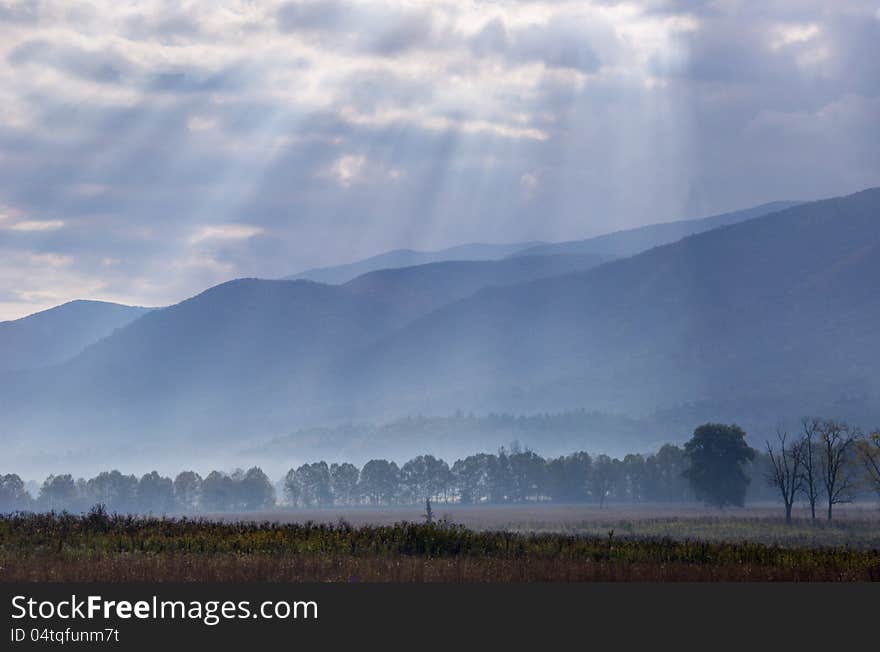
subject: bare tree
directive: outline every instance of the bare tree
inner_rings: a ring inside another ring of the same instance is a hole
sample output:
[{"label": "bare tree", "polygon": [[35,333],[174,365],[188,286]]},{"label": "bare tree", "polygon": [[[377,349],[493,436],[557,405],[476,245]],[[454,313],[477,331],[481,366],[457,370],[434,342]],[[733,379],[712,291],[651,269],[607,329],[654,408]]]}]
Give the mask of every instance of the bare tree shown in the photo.
[{"label": "bare tree", "polygon": [[816,507],[821,486],[821,482],[818,461],[817,441],[821,420],[817,418],[806,418],[802,418],[802,436],[799,444],[802,448],[801,464],[803,477],[801,490],[807,499],[810,506],[812,522],[816,520]]},{"label": "bare tree", "polygon": [[880,498],[880,428],[871,433],[865,438],[858,443],[858,448],[859,456],[866,470],[866,478],[868,483]]},{"label": "bare tree", "polygon": [[781,429],[777,429],[777,438],[779,442],[779,450],[775,451],[768,440],[766,443],[768,454],[771,464],[771,468],[767,478],[770,485],[778,488],[784,504],[786,524],[790,524],[793,504],[797,496],[801,492],[804,481],[802,470],[804,441],[795,441],[789,446],[785,445],[789,434]]},{"label": "bare tree", "polygon": [[856,486],[855,477],[852,466],[850,452],[860,438],[860,431],[844,422],[827,419],[820,422],[819,431],[819,462],[824,490],[827,501],[827,520],[832,521],[832,511],[835,504],[852,502]]}]

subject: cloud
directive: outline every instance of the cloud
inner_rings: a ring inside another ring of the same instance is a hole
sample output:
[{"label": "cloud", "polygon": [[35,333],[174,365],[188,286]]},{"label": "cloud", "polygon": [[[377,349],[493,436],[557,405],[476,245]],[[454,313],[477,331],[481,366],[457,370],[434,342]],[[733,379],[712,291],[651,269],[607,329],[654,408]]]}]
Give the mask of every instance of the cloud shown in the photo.
[{"label": "cloud", "polygon": [[38,221],[34,220],[23,220],[11,223],[7,226],[0,224],[0,228],[7,228],[14,231],[49,231],[59,229],[64,226],[64,222],[61,220]]},{"label": "cloud", "polygon": [[396,247],[435,248],[470,241],[556,240],[583,237],[636,225],[745,207],[765,201],[839,194],[880,183],[880,110],[879,24],[875,2],[840,0],[832,11],[820,0],[756,3],[653,0],[637,3],[608,0],[461,3],[455,0],[321,0],[175,4],[154,0],[136,3],[0,2],[0,246],[0,308],[8,315],[71,298],[101,298],[145,305],[169,304],[233,276],[284,276],[306,267],[348,260]]},{"label": "cloud", "polygon": [[200,227],[192,237],[191,242],[196,243],[213,240],[241,240],[250,238],[264,233],[264,229],[260,227],[256,226],[241,224],[226,224],[222,225],[211,225]]}]

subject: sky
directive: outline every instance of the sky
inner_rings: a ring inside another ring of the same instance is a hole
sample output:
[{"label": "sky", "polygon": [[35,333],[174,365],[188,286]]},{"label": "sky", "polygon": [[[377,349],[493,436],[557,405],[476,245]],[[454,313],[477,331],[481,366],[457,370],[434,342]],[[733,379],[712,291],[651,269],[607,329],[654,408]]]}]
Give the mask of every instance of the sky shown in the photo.
[{"label": "sky", "polygon": [[0,0],[0,320],[13,319],[78,297],[152,306],[174,303],[222,281],[244,276],[279,277],[314,266],[343,263],[394,248],[434,249],[462,243],[577,239],[643,224],[702,216],[780,199],[816,199],[880,185],[880,1],[690,0],[598,1],[428,0],[418,2],[339,0],[201,2]]}]

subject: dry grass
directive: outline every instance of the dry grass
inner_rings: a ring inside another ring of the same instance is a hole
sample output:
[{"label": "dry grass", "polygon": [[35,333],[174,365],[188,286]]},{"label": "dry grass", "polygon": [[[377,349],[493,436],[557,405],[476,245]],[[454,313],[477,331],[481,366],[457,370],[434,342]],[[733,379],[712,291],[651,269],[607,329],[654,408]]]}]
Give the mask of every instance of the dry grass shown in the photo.
[{"label": "dry grass", "polygon": [[603,533],[599,535],[550,533],[520,534],[502,531],[478,531],[460,526],[405,523],[377,526],[254,523],[96,516],[34,515],[0,518],[0,581],[332,581],[455,582],[692,581],[880,581],[880,550],[873,548],[780,546],[749,542],[713,542]]}]

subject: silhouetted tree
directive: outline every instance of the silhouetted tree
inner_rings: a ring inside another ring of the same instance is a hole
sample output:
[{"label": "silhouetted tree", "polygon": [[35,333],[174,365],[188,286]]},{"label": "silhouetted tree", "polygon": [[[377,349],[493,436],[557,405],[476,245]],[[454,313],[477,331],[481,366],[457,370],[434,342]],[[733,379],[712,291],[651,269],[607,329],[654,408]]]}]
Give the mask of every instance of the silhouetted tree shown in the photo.
[{"label": "silhouetted tree", "polygon": [[509,478],[508,501],[523,502],[530,498],[539,499],[546,494],[546,461],[531,450],[512,452],[507,457],[507,464],[509,471]]},{"label": "silhouetted tree", "polygon": [[498,502],[502,483],[496,480],[499,463],[498,458],[491,454],[482,453],[470,456],[455,462],[451,470],[452,480],[461,503],[466,504],[478,503],[483,501]]},{"label": "silhouetted tree", "polygon": [[200,475],[193,471],[184,471],[177,475],[173,483],[174,497],[178,508],[186,512],[192,512],[198,510],[201,500],[202,485],[203,481]]},{"label": "silhouetted tree", "polygon": [[800,443],[802,450],[802,457],[801,464],[803,471],[802,492],[807,499],[810,508],[812,521],[816,521],[816,507],[821,487],[821,480],[818,459],[818,433],[821,422],[819,418],[805,418],[801,420],[802,432]]},{"label": "silhouetted tree", "polygon": [[360,473],[355,465],[348,463],[333,463],[330,467],[331,486],[335,504],[350,505],[355,503],[357,495],[357,486]]},{"label": "silhouetted tree", "polygon": [[859,458],[862,462],[866,472],[867,485],[880,497],[880,430],[875,430],[864,439],[858,442],[858,450]]},{"label": "silhouetted tree", "polygon": [[211,511],[227,511],[234,502],[235,488],[235,481],[227,474],[217,471],[213,471],[205,477],[202,483],[201,503],[204,510]]},{"label": "silhouetted tree", "polygon": [[585,452],[580,452],[550,460],[547,464],[547,490],[553,500],[568,502],[581,502],[586,500],[588,494],[587,487],[587,479],[591,471],[592,461],[591,457]]},{"label": "silhouetted tree", "polygon": [[124,475],[116,469],[109,472],[102,472],[86,482],[86,490],[88,494],[88,502],[92,504],[103,504],[107,510],[113,512],[129,512],[137,509],[137,499],[138,479],[133,475]]},{"label": "silhouetted tree", "polygon": [[697,498],[720,508],[730,505],[743,506],[749,480],[743,468],[744,464],[755,457],[755,451],[746,444],[746,433],[736,425],[708,423],[696,428],[692,438],[684,446],[690,465],[685,474],[691,485]]},{"label": "silhouetted tree", "polygon": [[170,478],[160,476],[155,470],[141,477],[137,487],[137,502],[139,510],[143,512],[156,512],[162,514],[174,510],[175,505],[173,483]]},{"label": "silhouetted tree", "polygon": [[634,502],[642,501],[645,497],[647,488],[646,465],[645,458],[639,454],[627,454],[621,462],[621,475],[622,491],[628,499]]},{"label": "silhouetted tree", "polygon": [[64,474],[60,475],[50,475],[44,482],[40,490],[39,502],[49,510],[63,510],[61,509],[74,510],[79,506],[79,498],[77,490],[76,483],[70,474]]},{"label": "silhouetted tree", "polygon": [[375,459],[367,462],[361,471],[359,482],[359,494],[374,505],[383,504],[390,504],[394,502],[397,495],[399,483],[399,470],[396,464],[383,459]]},{"label": "silhouetted tree", "polygon": [[325,461],[301,465],[295,472],[295,476],[299,489],[298,503],[304,507],[313,507],[328,506],[332,504],[333,498],[330,471]]},{"label": "silhouetted tree", "polygon": [[5,475],[0,475],[0,512],[10,512],[28,509],[31,505],[31,498],[26,489],[25,484],[21,478],[15,474],[7,474]]},{"label": "silhouetted tree", "polygon": [[683,450],[676,445],[666,444],[660,448],[658,452],[647,457],[645,467],[647,491],[653,500],[677,502],[689,498],[689,486],[683,472],[687,469],[687,459]]},{"label": "silhouetted tree", "polygon": [[766,443],[768,456],[771,463],[771,471],[767,478],[769,484],[778,490],[784,504],[786,524],[791,524],[792,507],[797,496],[803,488],[804,477],[802,469],[804,445],[802,441],[787,443],[788,433],[779,428],[777,431],[778,449],[774,449],[768,440]]},{"label": "silhouetted tree", "polygon": [[431,455],[421,455],[405,463],[400,470],[400,495],[403,500],[414,503],[423,500],[445,494],[448,488],[450,477],[450,470],[445,461],[438,459]]},{"label": "silhouetted tree", "polygon": [[249,511],[267,509],[273,507],[275,502],[275,490],[266,474],[258,467],[253,467],[239,477],[234,477],[237,481],[234,488],[237,495],[237,501],[239,508]]},{"label": "silhouetted tree", "polygon": [[819,464],[825,496],[827,501],[827,520],[832,521],[832,511],[835,504],[852,502],[855,491],[855,477],[851,455],[861,432],[845,423],[831,419],[825,419],[820,422],[818,433]]},{"label": "silhouetted tree", "polygon": [[608,497],[614,491],[617,472],[614,462],[608,455],[603,454],[594,458],[588,482],[590,493],[594,501],[598,502],[600,509],[604,506],[605,502]]}]

